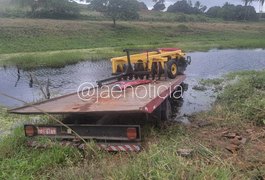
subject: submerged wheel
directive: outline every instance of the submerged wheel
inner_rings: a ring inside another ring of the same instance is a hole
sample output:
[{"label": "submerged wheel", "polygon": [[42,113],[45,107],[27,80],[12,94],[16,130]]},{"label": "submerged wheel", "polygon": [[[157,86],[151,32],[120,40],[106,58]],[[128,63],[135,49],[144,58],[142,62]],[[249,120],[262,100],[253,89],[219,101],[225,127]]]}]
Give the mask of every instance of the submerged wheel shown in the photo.
[{"label": "submerged wheel", "polygon": [[167,62],[167,73],[169,78],[172,79],[176,78],[178,73],[178,68],[176,60],[172,60],[174,59],[170,60]]},{"label": "submerged wheel", "polygon": [[160,105],[162,106],[161,109],[161,120],[163,121],[167,121],[171,119],[172,117],[172,107],[170,102],[169,99],[167,99]]}]

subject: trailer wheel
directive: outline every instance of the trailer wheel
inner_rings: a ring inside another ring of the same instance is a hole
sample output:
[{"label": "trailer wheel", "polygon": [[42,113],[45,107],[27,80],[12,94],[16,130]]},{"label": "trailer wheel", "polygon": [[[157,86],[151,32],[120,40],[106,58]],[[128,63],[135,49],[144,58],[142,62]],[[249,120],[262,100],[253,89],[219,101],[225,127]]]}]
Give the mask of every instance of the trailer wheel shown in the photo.
[{"label": "trailer wheel", "polygon": [[177,61],[172,59],[168,61],[167,64],[167,73],[169,78],[172,79],[176,78],[178,74],[178,67],[176,62]]},{"label": "trailer wheel", "polygon": [[172,115],[172,109],[171,104],[169,100],[170,99],[166,99],[161,105],[161,120],[163,121],[167,121],[171,119]]}]

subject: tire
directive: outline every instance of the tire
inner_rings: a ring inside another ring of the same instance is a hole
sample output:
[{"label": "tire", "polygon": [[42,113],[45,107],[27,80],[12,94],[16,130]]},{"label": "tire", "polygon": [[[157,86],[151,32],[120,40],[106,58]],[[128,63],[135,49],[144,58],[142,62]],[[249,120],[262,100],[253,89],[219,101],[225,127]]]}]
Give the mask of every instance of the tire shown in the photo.
[{"label": "tire", "polygon": [[175,79],[177,77],[178,73],[178,68],[176,60],[172,59],[168,61],[167,64],[167,73],[169,78],[171,79]]},{"label": "tire", "polygon": [[167,121],[171,119],[172,115],[172,107],[170,102],[169,99],[166,99],[161,105],[161,121]]}]

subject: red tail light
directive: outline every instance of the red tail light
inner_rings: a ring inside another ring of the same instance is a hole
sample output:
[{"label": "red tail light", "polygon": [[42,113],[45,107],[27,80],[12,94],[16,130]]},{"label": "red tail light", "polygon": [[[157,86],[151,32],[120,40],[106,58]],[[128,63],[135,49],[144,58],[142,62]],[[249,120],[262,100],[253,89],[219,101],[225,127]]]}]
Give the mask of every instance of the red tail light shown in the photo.
[{"label": "red tail light", "polygon": [[35,131],[36,128],[35,127],[31,125],[28,125],[24,127],[25,133],[26,136],[31,137],[35,135],[36,133],[36,129]]},{"label": "red tail light", "polygon": [[133,140],[137,138],[137,132],[136,128],[128,128],[127,131],[127,136],[129,140]]}]

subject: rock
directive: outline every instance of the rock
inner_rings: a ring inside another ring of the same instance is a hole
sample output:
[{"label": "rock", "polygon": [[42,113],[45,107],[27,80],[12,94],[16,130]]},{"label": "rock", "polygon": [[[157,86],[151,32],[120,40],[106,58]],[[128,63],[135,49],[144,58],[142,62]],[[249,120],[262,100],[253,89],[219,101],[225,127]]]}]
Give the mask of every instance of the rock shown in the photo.
[{"label": "rock", "polygon": [[206,87],[202,86],[195,85],[195,87],[194,85],[192,89],[194,90],[201,91],[206,91],[208,89]]},{"label": "rock", "polygon": [[246,138],[242,138],[241,141],[242,144],[245,144],[247,140]]},{"label": "rock", "polygon": [[198,126],[201,127],[209,126],[213,124],[210,122],[204,121],[200,121],[199,123],[198,121]]},{"label": "rock", "polygon": [[240,146],[242,142],[237,138],[236,137],[230,141],[231,143],[231,144],[239,146],[239,144]]},{"label": "rock", "polygon": [[231,139],[236,137],[238,134],[236,133],[225,133],[227,134],[223,134],[222,136],[227,138],[231,138]]},{"label": "rock", "polygon": [[230,144],[226,146],[225,149],[226,149],[230,152],[232,153],[236,153],[239,149],[239,146],[234,144]]},{"label": "rock", "polygon": [[178,149],[177,152],[177,154],[184,157],[188,157],[192,155],[193,151],[193,149]]},{"label": "rock", "polygon": [[247,129],[246,132],[250,134],[253,132],[253,129]]}]

